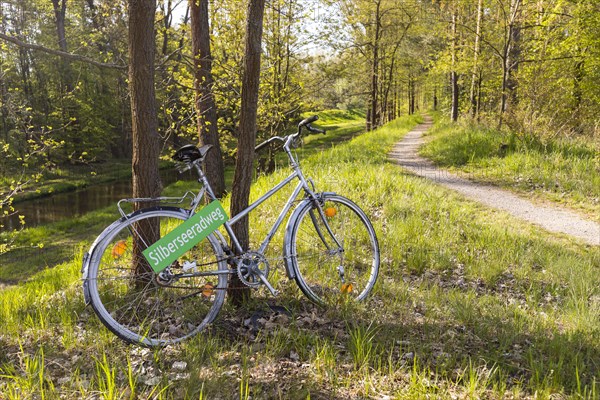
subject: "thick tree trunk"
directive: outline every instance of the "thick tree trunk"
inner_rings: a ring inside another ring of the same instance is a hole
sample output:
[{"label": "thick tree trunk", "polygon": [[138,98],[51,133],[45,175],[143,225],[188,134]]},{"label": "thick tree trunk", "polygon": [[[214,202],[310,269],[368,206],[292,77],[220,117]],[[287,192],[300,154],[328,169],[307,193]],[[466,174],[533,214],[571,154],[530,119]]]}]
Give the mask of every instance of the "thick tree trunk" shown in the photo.
[{"label": "thick tree trunk", "polygon": [[[249,0],[246,32],[244,70],[242,82],[241,109],[236,164],[233,183],[231,202],[231,215],[235,216],[248,206],[250,189],[252,178],[253,159],[256,135],[256,119],[257,115],[260,72],[260,63],[264,10],[265,0]],[[244,217],[232,227],[243,249],[249,249],[249,229],[248,218]],[[237,275],[232,275],[230,285],[232,289],[230,293],[231,299],[234,304],[239,304],[249,295],[249,291],[236,289],[241,286]]]},{"label": "thick tree trunk", "polygon": [[[158,126],[154,82],[154,58],[155,54],[154,23],[156,4],[156,0],[128,0],[129,10],[129,84],[132,120],[132,134],[133,148],[132,163],[133,197],[156,197],[160,195],[161,189],[160,178],[158,170],[159,146]],[[154,226],[140,226],[143,238],[149,243],[155,242],[158,238],[155,233],[159,230]],[[136,276],[149,272],[149,265],[140,262],[134,266]],[[134,243],[134,250],[137,256],[133,259],[143,260],[141,243]],[[149,204],[135,204],[137,209]]]},{"label": "thick tree trunk", "polygon": [[216,196],[221,197],[225,191],[224,170],[221,150],[218,136],[217,115],[214,95],[212,90],[214,83],[212,72],[212,59],[210,47],[210,38],[208,4],[208,0],[190,0],[192,47],[195,63],[195,80],[194,84],[196,95],[195,100],[198,122],[199,141],[201,145],[210,144],[214,147],[207,155],[205,163],[206,174],[210,184]]}]

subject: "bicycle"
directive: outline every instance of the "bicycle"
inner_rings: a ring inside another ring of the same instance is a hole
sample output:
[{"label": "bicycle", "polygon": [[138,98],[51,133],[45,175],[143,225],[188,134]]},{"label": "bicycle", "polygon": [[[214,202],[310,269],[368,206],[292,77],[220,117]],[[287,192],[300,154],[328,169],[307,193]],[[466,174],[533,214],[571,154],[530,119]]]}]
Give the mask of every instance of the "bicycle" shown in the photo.
[{"label": "bicycle", "polygon": [[[117,206],[122,217],[110,225],[100,234],[84,257],[82,270],[84,296],[104,325],[116,335],[127,342],[149,347],[163,346],[179,342],[198,333],[214,320],[223,305],[230,275],[237,274],[244,285],[254,288],[264,286],[275,296],[278,292],[269,281],[270,266],[265,251],[294,204],[298,203],[288,219],[283,240],[283,259],[286,273],[309,299],[320,306],[350,300],[362,301],[373,288],[378,275],[380,258],[378,241],[372,225],[365,213],[351,200],[332,192],[317,192],[313,180],[304,176],[297,159],[291,151],[301,140],[303,128],[310,133],[326,133],[310,124],[319,118],[314,116],[299,122],[297,132],[283,137],[275,136],[255,147],[255,152],[275,142],[283,143],[282,148],[288,157],[292,173],[237,215],[226,221],[201,165],[211,146],[188,145],[179,149],[173,157],[181,171],[195,169],[201,186],[198,193],[187,192],[181,197],[136,198],[119,200]],[[245,251],[230,227],[294,180],[298,183],[258,249]],[[206,238],[190,246],[191,240],[211,218],[221,224],[230,240],[218,229],[206,234]],[[123,203],[145,203],[152,205],[130,213],[124,212]],[[169,253],[181,243],[187,245],[182,254]],[[212,202],[196,213],[205,195]],[[151,263],[161,258],[164,265],[155,270]],[[179,207],[187,198],[190,202],[189,208]],[[205,219],[204,212],[210,206],[211,211]]]}]

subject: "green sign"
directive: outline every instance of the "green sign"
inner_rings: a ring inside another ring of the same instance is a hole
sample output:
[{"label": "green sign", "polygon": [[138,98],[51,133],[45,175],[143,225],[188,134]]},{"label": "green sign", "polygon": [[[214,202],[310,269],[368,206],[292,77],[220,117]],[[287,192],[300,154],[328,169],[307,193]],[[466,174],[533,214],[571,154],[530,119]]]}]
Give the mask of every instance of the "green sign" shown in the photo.
[{"label": "green sign", "polygon": [[163,270],[179,257],[189,250],[228,220],[228,217],[219,201],[215,200],[203,208],[159,240],[142,252],[154,271],[158,273]]}]

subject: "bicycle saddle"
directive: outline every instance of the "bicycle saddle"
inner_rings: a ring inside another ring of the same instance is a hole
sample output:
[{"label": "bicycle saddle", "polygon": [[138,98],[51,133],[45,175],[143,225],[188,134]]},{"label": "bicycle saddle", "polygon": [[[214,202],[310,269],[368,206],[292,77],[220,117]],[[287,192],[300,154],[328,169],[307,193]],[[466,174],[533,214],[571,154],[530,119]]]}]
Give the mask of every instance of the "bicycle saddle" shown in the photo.
[{"label": "bicycle saddle", "polygon": [[194,145],[186,145],[177,150],[175,154],[172,158],[176,161],[182,162],[189,163],[193,162],[199,159],[202,161],[208,152],[213,146],[209,144],[210,145],[205,145],[199,148]]}]

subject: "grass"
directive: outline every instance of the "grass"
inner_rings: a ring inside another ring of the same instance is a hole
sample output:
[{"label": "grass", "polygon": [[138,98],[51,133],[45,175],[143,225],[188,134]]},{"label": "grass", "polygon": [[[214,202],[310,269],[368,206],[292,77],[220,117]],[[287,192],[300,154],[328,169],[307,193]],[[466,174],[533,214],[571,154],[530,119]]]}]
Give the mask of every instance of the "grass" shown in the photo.
[{"label": "grass", "polygon": [[[113,394],[115,398],[163,398],[167,399],[228,398],[322,399],[339,398],[561,398],[598,399],[598,377],[600,373],[600,250],[526,224],[502,212],[491,211],[421,179],[405,174],[386,159],[387,152],[418,120],[405,117],[381,129],[326,150],[299,149],[303,170],[323,189],[337,191],[356,201],[373,218],[382,250],[381,274],[371,297],[364,303],[324,310],[307,303],[293,283],[284,279],[279,248],[272,255],[274,280],[283,294],[273,300],[263,289],[254,292],[252,301],[241,309],[224,308],[212,328],[179,346],[153,351],[125,345],[106,330],[83,301],[79,271],[83,249],[78,249],[75,259],[36,274],[24,284],[0,290],[0,377],[0,391],[7,399],[34,397],[89,398]],[[264,205],[252,214],[253,238],[262,237],[277,213],[274,205]],[[253,199],[290,172],[280,167],[272,176],[260,177],[253,186]],[[184,183],[177,183],[174,188],[182,191]]]},{"label": "grass", "polygon": [[490,183],[547,201],[561,203],[584,212],[596,219],[600,213],[600,144],[591,139],[577,138],[540,137],[491,129],[468,122],[452,124],[446,119],[436,116],[435,127],[428,133],[432,138],[421,150],[421,154],[433,160],[436,164],[464,174],[475,180]]}]

